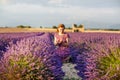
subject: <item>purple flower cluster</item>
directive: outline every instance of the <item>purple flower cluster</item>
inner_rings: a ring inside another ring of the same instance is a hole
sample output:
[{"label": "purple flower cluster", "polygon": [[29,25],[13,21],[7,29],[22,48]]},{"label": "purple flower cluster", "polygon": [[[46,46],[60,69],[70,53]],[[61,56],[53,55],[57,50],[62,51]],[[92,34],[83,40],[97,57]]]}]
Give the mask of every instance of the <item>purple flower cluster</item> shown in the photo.
[{"label": "purple flower cluster", "polygon": [[21,39],[30,37],[35,36],[39,36],[43,34],[44,34],[44,32],[34,33],[35,32],[31,33],[29,32],[25,33],[21,32],[23,33],[1,33],[0,36],[0,58],[1,58],[3,54],[6,50],[6,47],[11,46],[13,43],[16,44],[16,42],[21,40]]},{"label": "purple flower cluster", "polygon": [[[10,66],[11,70],[15,72],[12,67],[11,62],[12,60],[12,62],[16,62],[22,59],[23,59],[19,64],[21,64],[21,66],[27,65],[25,62],[24,64],[24,58],[26,59],[27,57],[28,61],[31,59],[33,59],[28,63],[29,65],[32,64],[36,64],[36,66],[40,66],[39,67],[37,71],[37,74],[42,74],[41,72],[41,68],[40,64],[38,63],[40,61],[36,62],[34,57],[35,56],[39,57],[36,59],[39,59],[42,61],[40,62],[43,66],[44,65],[47,67],[42,67],[46,72],[44,72],[42,76],[40,75],[36,76],[38,77],[38,79],[44,78],[43,80],[48,80],[49,77],[51,77],[55,80],[55,79],[57,80],[61,80],[64,75],[64,74],[61,68],[62,64],[61,60],[60,59],[56,53],[54,51],[55,48],[50,36],[52,35],[48,33],[41,35],[39,37],[39,35],[26,38],[24,38],[21,40],[16,42],[16,44],[10,44],[12,45],[8,47],[6,53],[5,51],[3,58],[2,56],[0,64],[3,64],[0,67],[1,73],[0,71],[1,76],[0,77],[4,78],[6,77],[7,79],[6,75],[1,75],[4,73],[8,74],[6,73],[9,71],[7,71]],[[30,65],[28,69],[27,70],[27,71],[30,70],[29,68],[32,68],[30,72],[32,72],[27,74],[25,70],[25,74],[24,71],[21,67],[22,71],[23,70],[22,74],[23,73],[27,76],[33,77],[35,76],[30,76],[35,70],[36,72],[36,67],[34,66],[30,67]],[[29,54],[31,54],[34,56],[32,57],[29,57]],[[20,67],[20,65],[14,64],[15,66]],[[21,58],[21,55],[25,55],[23,56]],[[9,67],[5,67],[5,66],[9,66]],[[27,68],[25,67],[24,67],[25,69]],[[49,74],[44,74],[47,73]],[[32,77],[31,79],[33,79]],[[49,79],[51,80],[51,78]],[[14,78],[14,75],[13,76]],[[47,79],[46,78],[47,76]]]},{"label": "purple flower cluster", "polygon": [[[76,65],[77,63],[76,69],[80,71],[79,72],[78,75],[82,77],[83,80],[92,80],[96,79],[94,80],[100,79],[99,75],[99,71],[98,71],[99,69],[97,67],[97,63],[101,57],[105,56],[110,54],[111,49],[113,50],[117,48],[120,48],[120,35],[118,34],[110,33],[112,34],[108,33],[73,33],[71,34],[70,32],[70,36],[72,37],[70,41],[71,41],[71,44],[72,48],[71,46],[72,54],[73,56],[71,57],[75,57],[72,59],[76,59],[75,62]],[[76,47],[76,51],[75,49]]]},{"label": "purple flower cluster", "polygon": [[[79,70],[78,74],[81,78],[82,76],[82,80],[93,80],[106,79],[100,76],[100,74],[98,65],[99,65],[101,59],[105,57],[110,55],[112,52],[110,51],[113,51],[117,49],[120,49],[120,34],[114,33],[80,33],[74,32],[76,33],[67,33],[70,35],[69,46],[68,48],[56,48],[53,43],[53,37],[54,33],[20,33],[12,34],[3,33],[5,34],[0,34],[0,54],[1,58],[0,63],[0,79],[6,80],[7,79],[33,79],[40,80],[38,79],[45,80],[62,80],[64,75],[64,73],[61,68],[62,66],[62,61],[65,57],[70,55],[71,56],[70,61],[71,63],[76,64],[75,69]],[[117,67],[118,70],[120,67],[118,66]],[[22,73],[24,75],[19,75]],[[118,51],[117,51],[118,53],[120,52]]]}]

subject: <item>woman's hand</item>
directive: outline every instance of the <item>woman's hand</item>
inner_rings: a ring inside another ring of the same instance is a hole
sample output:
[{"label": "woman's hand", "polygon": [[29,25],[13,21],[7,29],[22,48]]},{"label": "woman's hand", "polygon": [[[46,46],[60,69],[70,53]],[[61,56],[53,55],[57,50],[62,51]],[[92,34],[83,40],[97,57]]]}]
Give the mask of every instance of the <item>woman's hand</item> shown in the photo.
[{"label": "woman's hand", "polygon": [[54,44],[57,45],[61,44],[62,42],[62,40],[58,40],[55,36],[54,40]]},{"label": "woman's hand", "polygon": [[57,43],[59,43],[59,44],[63,42],[62,39],[58,40]]}]

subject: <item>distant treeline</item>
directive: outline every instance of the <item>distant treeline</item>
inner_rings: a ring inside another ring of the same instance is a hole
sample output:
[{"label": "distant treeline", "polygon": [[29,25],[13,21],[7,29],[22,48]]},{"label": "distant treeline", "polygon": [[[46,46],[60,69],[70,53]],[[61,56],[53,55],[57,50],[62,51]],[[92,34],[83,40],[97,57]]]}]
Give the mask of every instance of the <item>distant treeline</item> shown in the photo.
[{"label": "distant treeline", "polygon": [[[17,26],[16,27],[17,28],[33,28],[30,26],[19,25]],[[6,26],[4,27],[0,27],[1,28],[14,28],[14,27]]]},{"label": "distant treeline", "polygon": [[[14,28],[35,28],[33,27],[28,25],[28,26],[23,25],[19,25]],[[41,26],[37,28],[51,28],[56,29],[57,27],[58,26],[46,27]],[[13,28],[15,27],[6,26],[4,27],[0,27],[1,28]],[[70,27],[66,27],[66,29],[73,29]]]},{"label": "distant treeline", "polygon": [[[85,28],[85,30],[98,30],[111,31],[120,31],[120,29],[105,29],[93,28]],[[18,28],[32,28],[32,26],[27,25],[29,26],[22,25],[19,25],[15,27]],[[51,27],[45,27],[41,26],[38,28],[50,28],[57,29],[57,25],[56,27],[55,25]],[[6,26],[4,27],[0,27],[1,28],[12,28],[7,26]],[[66,27],[66,29],[72,29],[72,27]],[[81,27],[81,25],[78,26]],[[35,27],[33,27],[33,28],[34,28]]]},{"label": "distant treeline", "polygon": [[19,25],[15,27],[19,28],[31,28],[31,26],[30,26]]},{"label": "distant treeline", "polygon": [[[18,26],[15,27],[19,28],[33,28],[30,26],[18,25]],[[49,27],[45,27],[41,26],[38,28],[51,28]],[[53,29],[57,29],[57,26],[52,26]],[[73,29],[70,27],[66,27],[66,29]]]}]

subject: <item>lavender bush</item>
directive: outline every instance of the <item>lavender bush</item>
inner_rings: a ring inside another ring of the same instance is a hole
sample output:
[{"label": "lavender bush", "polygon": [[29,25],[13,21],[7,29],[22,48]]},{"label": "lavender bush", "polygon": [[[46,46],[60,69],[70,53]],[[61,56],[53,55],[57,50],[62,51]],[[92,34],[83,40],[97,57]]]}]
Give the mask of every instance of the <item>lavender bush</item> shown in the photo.
[{"label": "lavender bush", "polygon": [[14,54],[8,55],[10,56],[6,58],[8,59],[4,58],[0,63],[1,64],[0,71],[1,69],[0,75],[0,79],[3,80],[18,80],[16,79],[23,80],[31,80],[29,79],[38,80],[50,80],[54,79],[53,73],[49,70],[47,66],[42,62],[42,59],[38,56],[34,54],[30,53],[25,53],[27,54]]},{"label": "lavender bush", "polygon": [[97,68],[99,73],[98,77],[101,79],[106,80],[119,80],[120,78],[120,48],[116,48],[115,51],[113,48],[110,52],[110,53],[105,55],[100,58],[97,64]]},{"label": "lavender bush", "polygon": [[32,33],[29,32],[25,33],[21,32],[23,33],[1,33],[0,36],[0,59],[2,57],[3,53],[7,50],[6,47],[13,45],[11,44],[16,44],[16,42],[21,40],[22,39],[34,36],[39,36],[45,34],[43,32],[35,33],[34,32]]},{"label": "lavender bush", "polygon": [[[23,39],[24,40],[17,41],[17,43],[12,45],[13,46],[8,47],[8,49],[5,53],[2,59],[1,60],[1,64],[4,64],[0,66],[1,71],[0,74],[1,74],[0,76],[1,80],[2,78],[9,79],[9,76],[6,76],[6,74],[9,75],[12,73],[14,73],[11,75],[13,79],[16,78],[13,74],[15,74],[16,71],[19,74],[25,74],[20,78],[25,79],[32,79],[51,80],[51,78],[55,80],[61,80],[64,75],[63,71],[61,69],[62,64],[60,59],[54,52],[54,48],[53,44],[50,39],[52,38],[48,37],[51,35],[47,33],[41,36],[36,36]],[[18,69],[14,70],[14,68],[15,67]],[[33,56],[37,56],[37,58],[35,57]],[[5,67],[6,66],[8,67]],[[8,69],[9,68],[11,69]],[[17,77],[17,74],[16,75]]]},{"label": "lavender bush", "polygon": [[[0,63],[0,79],[6,80],[9,79],[31,79],[35,80],[39,79],[48,80],[63,80],[64,73],[61,68],[62,66],[62,62],[60,56],[58,56],[58,52],[59,53],[63,54],[64,57],[64,53],[68,55],[68,51],[71,56],[70,62],[74,64],[76,64],[75,69],[79,70],[78,75],[83,78],[81,79],[84,80],[119,80],[120,76],[119,72],[120,66],[120,57],[120,34],[112,33],[68,33],[70,36],[69,49],[61,50],[56,50],[54,45],[53,42],[53,35],[50,33],[31,33],[30,35],[25,33],[20,33],[20,35],[18,34],[14,35],[12,38],[13,34],[8,35],[4,34],[0,34],[0,54],[1,58]],[[11,37],[7,37],[7,35],[9,36]]]},{"label": "lavender bush", "polygon": [[105,54],[108,55],[110,54],[110,50],[108,49],[112,49],[113,50],[120,47],[120,36],[119,34],[97,33],[98,34],[92,33],[75,33],[71,34],[70,32],[71,39],[71,43],[73,43],[72,48],[71,47],[72,54],[75,60],[75,64],[77,64],[76,69],[79,70],[78,76],[79,75],[84,80],[98,80],[101,78],[97,76],[100,74],[97,68],[97,65],[98,59],[105,55]]}]

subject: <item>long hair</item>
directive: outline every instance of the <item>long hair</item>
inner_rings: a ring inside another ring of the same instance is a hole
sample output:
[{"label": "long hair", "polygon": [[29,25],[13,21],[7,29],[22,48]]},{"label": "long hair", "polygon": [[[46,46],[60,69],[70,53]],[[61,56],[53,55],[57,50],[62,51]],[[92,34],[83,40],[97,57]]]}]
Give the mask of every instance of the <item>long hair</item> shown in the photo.
[{"label": "long hair", "polygon": [[59,24],[57,28],[57,32],[59,32],[58,28],[64,28],[65,30],[65,25],[63,24]]}]

